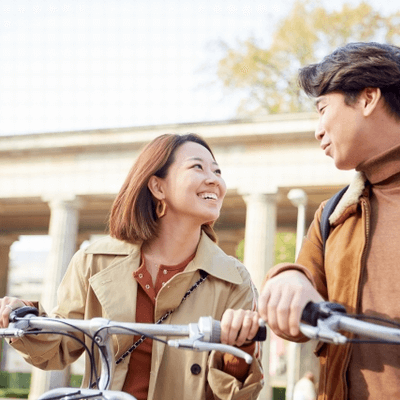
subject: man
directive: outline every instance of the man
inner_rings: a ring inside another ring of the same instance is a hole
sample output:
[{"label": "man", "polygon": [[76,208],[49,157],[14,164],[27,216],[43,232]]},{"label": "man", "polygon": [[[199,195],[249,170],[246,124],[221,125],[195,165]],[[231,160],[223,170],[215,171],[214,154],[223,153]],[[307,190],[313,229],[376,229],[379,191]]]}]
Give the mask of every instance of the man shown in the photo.
[{"label": "man", "polygon": [[[350,313],[357,312],[400,320],[400,244],[400,47],[375,43],[352,43],[338,49],[318,64],[313,64],[300,70],[299,82],[303,90],[311,97],[315,98],[319,119],[315,135],[326,155],[332,157],[337,168],[345,170],[356,169],[355,177],[330,218],[331,231],[324,249],[319,225],[324,202],[319,208],[304,240],[296,264],[278,264],[268,274],[259,301],[260,314],[275,333],[286,339],[299,342],[307,340],[298,330],[302,310],[307,303],[327,300],[343,304]],[[319,399],[400,399],[400,348],[392,345],[370,344],[344,345],[319,344],[315,352],[320,358]]]}]

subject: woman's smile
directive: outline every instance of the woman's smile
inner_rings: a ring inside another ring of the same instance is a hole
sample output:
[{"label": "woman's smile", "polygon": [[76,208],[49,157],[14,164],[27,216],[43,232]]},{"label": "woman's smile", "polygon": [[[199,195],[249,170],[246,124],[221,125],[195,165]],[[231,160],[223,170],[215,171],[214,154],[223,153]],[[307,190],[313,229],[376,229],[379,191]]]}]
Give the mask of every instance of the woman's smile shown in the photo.
[{"label": "woman's smile", "polygon": [[218,195],[215,193],[208,192],[206,193],[199,193],[201,194],[197,195],[203,199],[207,200],[216,201],[218,200]]}]

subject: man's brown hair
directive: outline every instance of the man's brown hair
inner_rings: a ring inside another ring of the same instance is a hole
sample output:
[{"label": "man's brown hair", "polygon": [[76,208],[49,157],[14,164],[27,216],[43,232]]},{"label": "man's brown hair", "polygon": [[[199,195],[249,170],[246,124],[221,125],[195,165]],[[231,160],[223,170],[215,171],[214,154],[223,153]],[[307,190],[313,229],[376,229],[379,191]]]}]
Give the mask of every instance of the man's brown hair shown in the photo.
[{"label": "man's brown hair", "polygon": [[387,112],[395,118],[400,121],[400,48],[393,45],[370,42],[357,42],[345,45],[324,58],[320,63],[312,64],[301,69],[299,73],[299,84],[309,97],[318,97],[333,92],[344,93],[346,105],[354,104],[362,90],[368,87],[379,88],[384,99]]},{"label": "man's brown hair", "polygon": [[[148,187],[149,178],[154,175],[161,178],[166,178],[170,166],[174,161],[174,156],[177,149],[186,142],[194,142],[199,144],[206,148],[215,160],[213,153],[208,144],[199,135],[193,134],[177,135],[179,134],[165,134],[158,137],[144,147],[130,171],[123,185],[112,206],[109,221],[110,236],[132,243],[140,241],[146,241],[157,235],[157,226],[156,204]],[[211,224],[204,224],[201,229],[216,243],[216,235]]]}]

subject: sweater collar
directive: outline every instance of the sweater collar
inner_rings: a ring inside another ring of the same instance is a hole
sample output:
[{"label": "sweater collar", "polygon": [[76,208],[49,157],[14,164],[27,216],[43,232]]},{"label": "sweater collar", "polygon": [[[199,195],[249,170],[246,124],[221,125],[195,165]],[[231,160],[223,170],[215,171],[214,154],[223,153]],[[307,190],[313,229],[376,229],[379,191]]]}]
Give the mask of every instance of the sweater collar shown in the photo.
[{"label": "sweater collar", "polygon": [[[389,183],[400,173],[400,145],[397,145],[374,157],[364,162],[357,167],[357,170],[363,171],[365,175],[369,182],[374,185],[378,184]],[[395,179],[395,180],[397,185],[397,179]]]},{"label": "sweater collar", "polygon": [[389,184],[398,185],[400,178],[400,145],[398,145],[362,163],[357,167],[357,171],[347,190],[329,218],[330,225],[334,225],[338,221],[349,207],[358,203],[360,197],[363,193],[365,189],[368,180],[373,185]]}]

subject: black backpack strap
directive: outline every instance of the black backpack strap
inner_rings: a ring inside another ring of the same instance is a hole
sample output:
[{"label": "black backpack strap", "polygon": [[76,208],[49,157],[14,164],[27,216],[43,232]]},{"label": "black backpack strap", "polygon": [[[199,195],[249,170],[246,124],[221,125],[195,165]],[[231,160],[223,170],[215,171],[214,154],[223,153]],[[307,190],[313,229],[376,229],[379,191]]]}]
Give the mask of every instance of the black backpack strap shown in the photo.
[{"label": "black backpack strap", "polygon": [[322,212],[320,223],[320,229],[322,237],[323,245],[324,250],[325,248],[325,244],[330,232],[330,225],[329,218],[335,209],[341,198],[348,188],[348,186],[346,186],[330,198],[327,202]]}]

